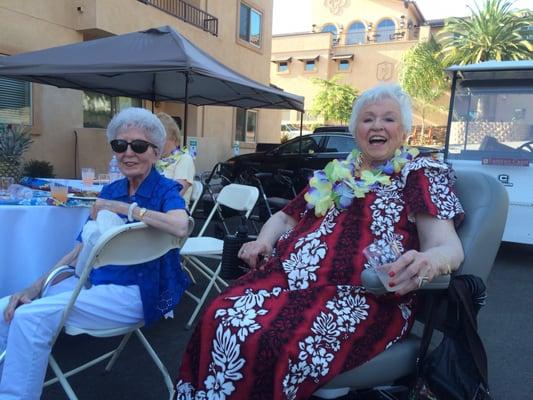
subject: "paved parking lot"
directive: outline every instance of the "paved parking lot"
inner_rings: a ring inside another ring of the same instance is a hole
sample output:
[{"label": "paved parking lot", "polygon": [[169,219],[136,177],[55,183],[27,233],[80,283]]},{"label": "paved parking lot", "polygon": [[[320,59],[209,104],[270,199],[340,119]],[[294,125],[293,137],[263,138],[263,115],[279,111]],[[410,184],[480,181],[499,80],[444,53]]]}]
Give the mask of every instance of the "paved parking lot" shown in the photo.
[{"label": "paved parking lot", "polygon": [[[501,248],[488,284],[488,298],[486,307],[480,313],[480,331],[488,352],[490,381],[494,399],[517,400],[533,398],[533,341],[531,337],[533,330],[533,246],[503,244]],[[71,379],[71,383],[79,396],[80,400],[91,399],[167,399],[166,389],[158,371],[139,344],[136,338],[132,339],[111,373],[102,376],[103,366],[98,365]],[[176,375],[181,357],[188,339],[193,332],[184,330],[185,323],[194,303],[185,297],[176,310],[176,319],[161,321],[151,329],[146,329],[145,333],[171,372],[172,377]],[[86,337],[65,337],[61,336],[56,357],[61,365],[67,367],[81,361],[88,355],[109,349],[117,343],[116,339],[97,340]],[[58,384],[44,390],[44,400],[60,400],[67,399]]]}]

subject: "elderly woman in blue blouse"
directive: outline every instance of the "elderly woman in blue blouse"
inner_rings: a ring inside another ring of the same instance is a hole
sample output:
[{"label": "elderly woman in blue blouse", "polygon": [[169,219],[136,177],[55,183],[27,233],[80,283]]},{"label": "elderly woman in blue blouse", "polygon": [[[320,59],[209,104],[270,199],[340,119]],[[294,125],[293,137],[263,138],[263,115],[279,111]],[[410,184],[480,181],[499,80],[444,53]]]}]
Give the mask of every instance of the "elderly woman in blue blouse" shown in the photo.
[{"label": "elderly woman in blue blouse", "polygon": [[[125,178],[104,187],[92,210],[92,219],[101,210],[109,210],[131,220],[142,221],[149,225],[181,237],[187,233],[188,219],[183,198],[179,194],[181,187],[178,183],[162,176],[153,168],[165,143],[165,131],[160,121],[149,111],[138,108],[128,108],[116,115],[108,126],[107,135]],[[106,266],[93,271],[90,278],[92,287],[82,290],[66,324],[89,329],[93,327],[110,328],[125,324],[132,324],[144,320],[145,324],[150,324],[174,308],[189,283],[188,277],[181,269],[178,250],[173,250],[157,260],[139,265],[135,268],[116,266]],[[58,328],[62,312],[77,281],[74,275],[51,286],[44,297],[38,299],[46,274],[31,286],[0,301],[3,318],[0,317],[0,352],[6,351],[5,361],[0,366],[0,398],[32,400],[40,397],[50,351],[50,342]],[[58,265],[74,265],[83,246],[80,242],[74,249],[60,260]]]}]

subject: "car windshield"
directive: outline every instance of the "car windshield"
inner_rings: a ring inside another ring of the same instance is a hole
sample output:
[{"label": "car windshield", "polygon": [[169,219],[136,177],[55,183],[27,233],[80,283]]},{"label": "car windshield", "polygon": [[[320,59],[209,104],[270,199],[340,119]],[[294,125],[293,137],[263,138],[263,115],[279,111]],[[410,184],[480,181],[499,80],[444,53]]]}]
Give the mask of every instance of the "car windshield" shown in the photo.
[{"label": "car windshield", "polygon": [[527,107],[533,103],[533,86],[521,85],[517,83],[512,85],[488,85],[484,88],[480,84],[472,86],[458,86],[455,94],[452,121],[450,127],[449,147],[448,158],[453,159],[461,159],[482,160],[488,157],[517,158],[533,159],[532,145],[533,139],[533,111]]}]

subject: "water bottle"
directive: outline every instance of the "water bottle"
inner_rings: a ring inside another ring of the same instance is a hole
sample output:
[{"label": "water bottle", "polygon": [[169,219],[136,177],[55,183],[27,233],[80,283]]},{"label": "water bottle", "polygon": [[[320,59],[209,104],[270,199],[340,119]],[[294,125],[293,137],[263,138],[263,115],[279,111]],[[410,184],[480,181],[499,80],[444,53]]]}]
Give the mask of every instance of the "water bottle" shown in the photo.
[{"label": "water bottle", "polygon": [[113,156],[109,163],[108,175],[109,175],[110,182],[112,182],[118,179],[122,178],[122,175],[119,168],[119,164],[115,154]]}]

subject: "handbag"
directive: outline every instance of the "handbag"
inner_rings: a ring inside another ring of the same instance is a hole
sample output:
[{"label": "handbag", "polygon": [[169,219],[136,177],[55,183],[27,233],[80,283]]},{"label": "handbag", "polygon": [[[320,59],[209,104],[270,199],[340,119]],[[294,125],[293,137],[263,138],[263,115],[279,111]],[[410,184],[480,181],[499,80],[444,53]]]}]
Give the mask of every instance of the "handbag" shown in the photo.
[{"label": "handbag", "polygon": [[485,299],[485,286],[479,277],[468,275],[461,275],[453,278],[448,289],[449,307],[447,325],[455,328],[445,330],[441,343],[426,357],[434,326],[435,314],[431,313],[425,326],[417,361],[417,369],[416,380],[408,395],[409,400],[491,400],[488,386],[486,353],[482,342],[477,332],[476,314]]}]

